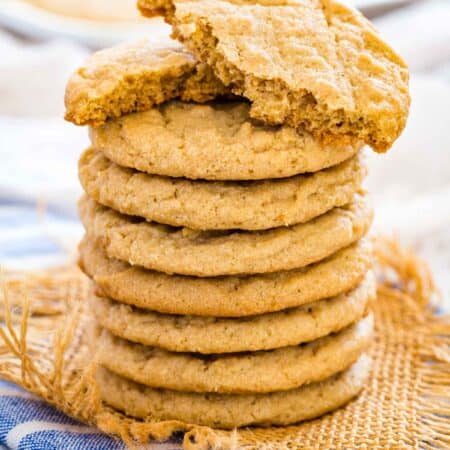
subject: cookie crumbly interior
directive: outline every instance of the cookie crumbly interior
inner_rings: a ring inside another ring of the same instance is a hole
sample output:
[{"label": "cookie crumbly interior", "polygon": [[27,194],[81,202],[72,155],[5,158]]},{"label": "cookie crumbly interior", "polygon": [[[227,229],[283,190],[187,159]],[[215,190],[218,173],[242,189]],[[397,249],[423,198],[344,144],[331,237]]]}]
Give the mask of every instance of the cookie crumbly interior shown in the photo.
[{"label": "cookie crumbly interior", "polygon": [[137,6],[142,15],[146,17],[153,17],[158,15],[162,15],[168,18],[173,17],[174,11],[175,13],[175,8],[172,1],[168,0],[155,0],[151,1],[145,0],[137,0]]},{"label": "cookie crumbly interior", "polygon": [[65,99],[66,110],[65,119],[79,125],[101,126],[107,119],[120,117],[131,112],[144,111],[171,99],[178,98],[184,101],[193,101],[201,103],[226,94],[227,90],[208,66],[199,63],[177,43],[169,43],[166,47],[158,48],[149,40],[143,40],[130,44],[126,44],[97,52],[90,57],[82,68],[73,74],[67,85]]}]

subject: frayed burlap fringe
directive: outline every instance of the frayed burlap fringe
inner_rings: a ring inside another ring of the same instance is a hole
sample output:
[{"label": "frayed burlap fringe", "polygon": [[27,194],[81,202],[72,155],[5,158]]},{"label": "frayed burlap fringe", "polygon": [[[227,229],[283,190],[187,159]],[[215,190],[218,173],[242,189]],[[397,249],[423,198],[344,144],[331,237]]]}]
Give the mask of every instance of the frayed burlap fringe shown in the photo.
[{"label": "frayed burlap fringe", "polygon": [[41,397],[70,416],[122,439],[132,448],[152,439],[166,439],[176,432],[184,433],[183,446],[187,449],[346,449],[361,448],[404,449],[409,448],[450,449],[450,317],[435,316],[437,293],[428,268],[413,252],[402,249],[394,239],[379,238],[376,247],[378,266],[378,298],[373,307],[377,320],[376,336],[372,351],[374,366],[368,385],[358,398],[345,407],[314,421],[283,428],[251,428],[232,431],[223,431],[172,421],[158,422],[133,420],[107,407],[100,402],[94,381],[96,364],[89,356],[85,342],[85,325],[90,319],[85,307],[90,282],[75,268],[64,269],[38,274],[3,273],[1,277],[0,302],[4,325],[0,329],[0,377],[18,384]]}]

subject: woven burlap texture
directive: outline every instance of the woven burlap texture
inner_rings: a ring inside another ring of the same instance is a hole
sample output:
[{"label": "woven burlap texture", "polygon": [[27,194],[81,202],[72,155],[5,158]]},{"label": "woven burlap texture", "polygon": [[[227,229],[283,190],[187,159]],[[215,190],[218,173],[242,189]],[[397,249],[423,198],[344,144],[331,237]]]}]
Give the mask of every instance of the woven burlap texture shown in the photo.
[{"label": "woven burlap texture", "polygon": [[378,298],[373,307],[377,322],[375,342],[371,350],[374,366],[369,382],[361,395],[347,406],[316,420],[284,428],[253,428],[230,431],[223,431],[176,422],[137,421],[122,415],[101,404],[93,379],[96,365],[83,341],[85,325],[90,320],[85,301],[89,291],[89,282],[75,267],[34,274],[3,273],[1,295],[4,325],[0,330],[0,377],[18,384],[41,397],[74,418],[99,427],[103,431],[121,438],[131,447],[139,448],[151,439],[166,439],[175,431],[184,432],[183,446],[187,449],[223,448],[250,449],[450,449],[450,318],[436,315],[435,290],[428,269],[412,252],[403,250],[393,239],[378,239],[376,244],[378,261]]}]

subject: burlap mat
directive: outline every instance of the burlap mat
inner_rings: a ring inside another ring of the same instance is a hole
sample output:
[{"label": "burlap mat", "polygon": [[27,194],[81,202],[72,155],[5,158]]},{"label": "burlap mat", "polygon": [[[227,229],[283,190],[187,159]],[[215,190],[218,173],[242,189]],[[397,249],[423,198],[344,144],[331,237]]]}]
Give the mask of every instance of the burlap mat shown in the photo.
[{"label": "burlap mat", "polygon": [[94,382],[95,362],[88,355],[83,330],[88,318],[85,306],[90,282],[74,267],[38,274],[3,273],[1,301],[5,325],[0,331],[0,377],[14,382],[45,399],[70,416],[122,438],[131,447],[137,447],[151,438],[165,439],[174,431],[184,431],[184,448],[307,449],[450,449],[450,318],[435,315],[434,288],[426,266],[410,252],[405,252],[392,240],[383,239],[377,242],[379,273],[378,298],[373,306],[377,322],[375,343],[372,349],[374,367],[368,385],[359,398],[341,409],[320,419],[285,428],[254,428],[229,432],[175,422],[140,422],[125,417],[100,404]]}]

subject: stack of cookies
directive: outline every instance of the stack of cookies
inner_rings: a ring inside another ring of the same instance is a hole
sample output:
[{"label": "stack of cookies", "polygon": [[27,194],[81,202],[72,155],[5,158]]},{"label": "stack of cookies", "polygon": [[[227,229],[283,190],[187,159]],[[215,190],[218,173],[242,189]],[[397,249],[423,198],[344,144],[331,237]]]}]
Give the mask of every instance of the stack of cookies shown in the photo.
[{"label": "stack of cookies", "polygon": [[316,417],[345,404],[362,390],[371,365],[367,353],[372,337],[373,321],[368,304],[376,297],[370,245],[366,237],[373,214],[362,185],[367,170],[360,150],[367,143],[377,150],[387,150],[404,127],[409,103],[406,68],[398,56],[382,42],[364,18],[354,11],[331,1],[247,2],[211,1],[143,1],[139,5],[148,16],[161,11],[174,26],[174,33],[192,53],[172,41],[158,47],[144,41],[95,53],[69,82],[66,93],[67,119],[79,125],[90,124],[91,147],[80,157],[79,176],[86,194],[78,204],[86,235],[80,246],[80,267],[94,281],[90,307],[96,323],[91,347],[99,365],[97,379],[100,395],[107,404],[131,416],[156,421],[172,420],[224,428],[252,425],[285,425]]}]

